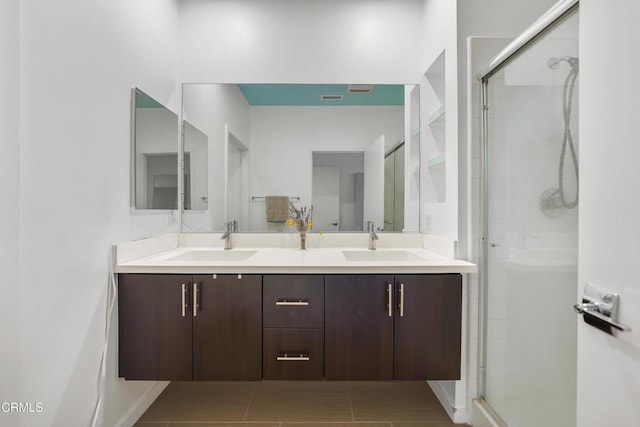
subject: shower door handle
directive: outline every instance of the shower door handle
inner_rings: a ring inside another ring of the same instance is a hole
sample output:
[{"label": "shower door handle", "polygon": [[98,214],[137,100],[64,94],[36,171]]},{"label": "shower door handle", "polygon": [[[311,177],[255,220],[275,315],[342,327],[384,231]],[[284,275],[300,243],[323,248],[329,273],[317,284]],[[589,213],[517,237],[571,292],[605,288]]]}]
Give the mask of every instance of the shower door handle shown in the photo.
[{"label": "shower door handle", "polygon": [[582,315],[585,322],[609,334],[613,335],[613,329],[624,332],[630,332],[631,328],[618,322],[619,303],[620,299],[619,294],[612,292],[593,284],[587,284],[584,289],[582,302],[573,306],[575,312]]},{"label": "shower door handle", "polygon": [[598,304],[590,303],[581,303],[579,304],[575,304],[573,308],[576,313],[581,314],[585,316],[591,316],[596,318],[605,323],[609,326],[623,332],[630,332],[631,328],[625,325],[619,323],[611,319],[610,317],[600,313],[600,308]]}]

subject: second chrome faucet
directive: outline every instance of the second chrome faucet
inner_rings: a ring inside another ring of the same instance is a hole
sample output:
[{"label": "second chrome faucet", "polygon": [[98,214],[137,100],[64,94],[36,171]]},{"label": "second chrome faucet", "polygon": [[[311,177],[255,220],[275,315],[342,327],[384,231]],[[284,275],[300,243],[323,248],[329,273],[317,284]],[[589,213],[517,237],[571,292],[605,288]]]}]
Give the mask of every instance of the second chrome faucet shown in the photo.
[{"label": "second chrome faucet", "polygon": [[220,238],[225,240],[225,244],[224,249],[227,250],[232,249],[233,245],[232,244],[232,233],[237,231],[238,224],[237,220],[232,220],[234,221],[230,221],[223,223],[226,227],[226,232]]},{"label": "second chrome faucet", "polygon": [[369,234],[369,240],[368,249],[371,250],[375,250],[376,248],[376,242],[379,238],[377,234],[375,232],[375,226],[373,221],[367,221],[367,230]]}]

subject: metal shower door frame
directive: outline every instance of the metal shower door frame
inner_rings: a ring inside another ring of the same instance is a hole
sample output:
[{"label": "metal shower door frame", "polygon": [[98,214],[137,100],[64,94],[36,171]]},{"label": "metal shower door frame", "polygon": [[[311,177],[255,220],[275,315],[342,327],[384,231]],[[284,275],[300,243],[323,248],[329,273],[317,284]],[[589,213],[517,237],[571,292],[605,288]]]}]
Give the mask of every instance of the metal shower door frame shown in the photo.
[{"label": "metal shower door frame", "polygon": [[490,191],[488,183],[489,169],[489,110],[488,87],[490,78],[505,67],[517,56],[567,18],[577,12],[579,7],[579,0],[562,0],[557,3],[508,45],[485,66],[478,74],[478,78],[481,82],[481,154],[480,217],[480,252],[479,321],[479,328],[478,393],[478,397],[485,403],[486,391],[487,332],[488,276],[489,233],[489,197]]}]

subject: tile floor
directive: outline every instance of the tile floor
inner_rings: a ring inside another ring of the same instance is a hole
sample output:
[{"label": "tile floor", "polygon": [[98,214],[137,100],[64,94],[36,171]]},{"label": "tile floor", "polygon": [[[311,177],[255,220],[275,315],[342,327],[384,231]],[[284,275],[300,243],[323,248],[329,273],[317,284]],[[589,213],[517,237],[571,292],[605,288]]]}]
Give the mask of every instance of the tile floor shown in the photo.
[{"label": "tile floor", "polygon": [[318,427],[322,426],[341,427],[353,426],[370,427],[447,427],[454,426],[427,384],[423,382],[303,382],[294,381],[277,382],[264,381],[260,382],[223,383],[217,382],[171,383],[140,419],[136,427],[236,427],[241,425],[256,427]]}]

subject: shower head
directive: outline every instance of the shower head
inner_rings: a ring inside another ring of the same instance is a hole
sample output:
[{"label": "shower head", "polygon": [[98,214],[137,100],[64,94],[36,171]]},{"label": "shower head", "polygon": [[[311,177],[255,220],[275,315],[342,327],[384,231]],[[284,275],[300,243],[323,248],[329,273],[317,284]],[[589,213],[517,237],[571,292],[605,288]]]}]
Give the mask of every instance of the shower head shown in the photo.
[{"label": "shower head", "polygon": [[553,70],[557,68],[559,68],[558,67],[562,61],[566,61],[572,68],[576,68],[578,66],[579,60],[577,57],[562,56],[564,57],[554,57],[550,58],[547,62],[548,67]]}]

